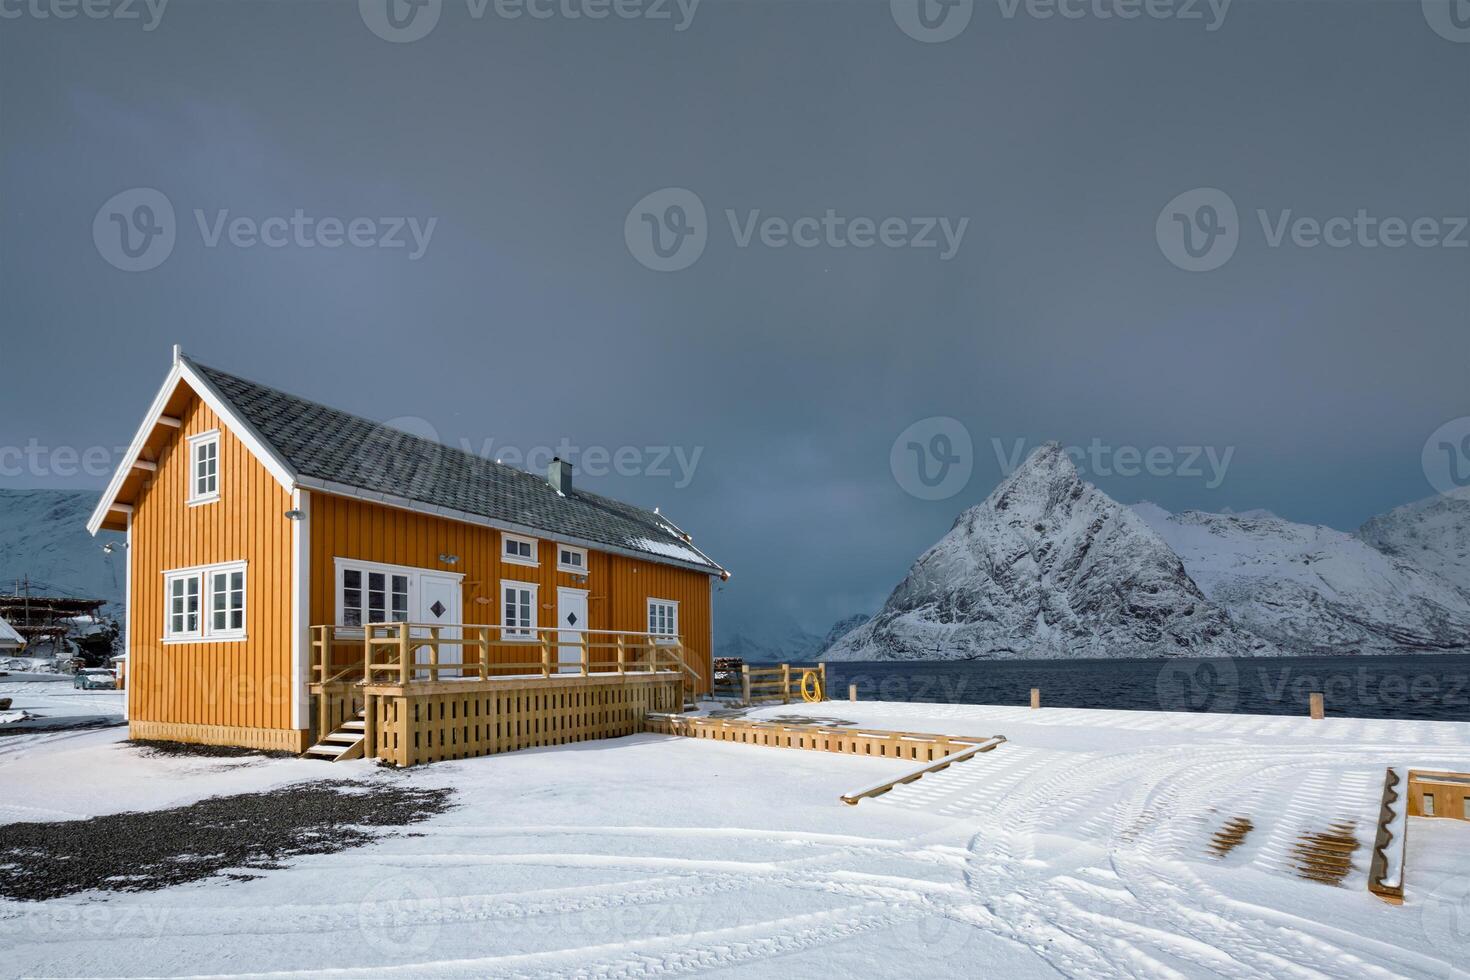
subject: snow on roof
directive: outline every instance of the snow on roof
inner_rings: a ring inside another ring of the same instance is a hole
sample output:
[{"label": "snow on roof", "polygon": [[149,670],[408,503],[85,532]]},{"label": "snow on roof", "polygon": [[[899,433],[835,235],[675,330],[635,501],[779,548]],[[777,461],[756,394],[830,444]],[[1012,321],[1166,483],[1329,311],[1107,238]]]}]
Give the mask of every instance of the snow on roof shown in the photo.
[{"label": "snow on roof", "polygon": [[0,616],[0,644],[8,645],[12,644],[23,646],[25,641],[9,622]]}]

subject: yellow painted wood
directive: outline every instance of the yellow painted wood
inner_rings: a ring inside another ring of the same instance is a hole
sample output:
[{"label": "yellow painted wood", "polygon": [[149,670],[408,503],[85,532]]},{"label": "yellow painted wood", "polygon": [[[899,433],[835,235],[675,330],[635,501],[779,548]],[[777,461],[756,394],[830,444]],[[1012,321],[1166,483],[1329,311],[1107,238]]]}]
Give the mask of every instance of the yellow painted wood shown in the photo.
[{"label": "yellow painted wood", "polygon": [[[291,569],[290,496],[201,400],[184,386],[168,407],[183,422],[179,428],[164,428],[152,446],[158,466],[132,488],[132,593],[129,608],[131,719],[155,733],[169,731],[279,731],[286,743],[303,737],[290,731],[293,684],[291,653]],[[163,643],[165,607],[164,571],[231,561],[246,561],[246,641]],[[189,437],[219,428],[219,500],[189,507]],[[249,734],[250,745],[263,737]]]},{"label": "yellow painted wood", "polygon": [[304,752],[309,743],[309,732],[286,729],[264,729],[235,726],[203,725],[136,720],[129,723],[129,739],[138,739],[172,741],[205,745],[227,745],[273,751]]}]

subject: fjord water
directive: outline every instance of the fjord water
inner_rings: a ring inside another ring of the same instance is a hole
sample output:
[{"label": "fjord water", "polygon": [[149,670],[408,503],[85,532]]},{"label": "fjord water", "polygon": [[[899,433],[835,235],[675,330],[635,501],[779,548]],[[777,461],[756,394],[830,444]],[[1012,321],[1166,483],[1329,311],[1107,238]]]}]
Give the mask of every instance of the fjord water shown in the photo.
[{"label": "fjord water", "polygon": [[857,684],[859,699],[1026,706],[1032,687],[1040,688],[1044,707],[1179,711],[1306,716],[1311,692],[1323,692],[1327,716],[1375,718],[1470,721],[1470,654],[1430,654],[1246,658],[830,662],[827,667],[830,696],[837,701],[847,698],[849,684]]}]

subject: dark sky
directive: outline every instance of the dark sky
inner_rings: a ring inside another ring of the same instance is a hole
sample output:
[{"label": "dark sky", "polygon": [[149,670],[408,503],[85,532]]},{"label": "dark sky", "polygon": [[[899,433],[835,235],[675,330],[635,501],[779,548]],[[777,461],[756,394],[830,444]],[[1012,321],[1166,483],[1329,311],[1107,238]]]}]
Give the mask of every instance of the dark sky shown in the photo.
[{"label": "dark sky", "polygon": [[[0,0],[0,446],[49,450],[0,477],[4,486],[102,486],[101,473],[73,472],[60,448],[124,445],[165,372],[172,342],[203,362],[471,448],[599,447],[639,474],[579,477],[586,486],[665,510],[735,574],[716,608],[719,629],[796,621],[816,631],[854,610],[873,611],[913,559],[1001,478],[998,457],[1049,439],[1084,447],[1211,447],[1226,471],[1156,462],[1156,475],[1118,475],[1113,454],[1083,470],[1114,497],[1180,509],[1257,508],[1346,529],[1389,507],[1431,494],[1420,454],[1437,427],[1470,414],[1470,232],[1458,229],[1470,206],[1470,8],[1412,2],[1234,2],[1223,13],[1195,0],[1155,0],[1157,16],[1111,17],[1130,0],[1090,0],[1066,18],[1005,0],[979,0],[958,36],[926,44],[897,26],[915,11],[898,2],[699,2],[690,21],[673,0],[644,17],[569,18],[609,1],[560,0],[540,18],[446,0],[421,40],[387,42],[382,3],[169,2],[155,26],[143,1],[90,0],[105,16],[58,19],[68,0]],[[940,500],[904,471],[908,426],[939,415],[911,440],[958,462]],[[1168,230],[1203,232],[1213,214],[1236,250],[1215,269],[1191,272]],[[122,229],[154,250],[159,194],[173,210],[173,249],[147,271],[123,271]],[[676,271],[653,271],[648,225],[682,226],[698,259]],[[1316,246],[1298,219],[1353,218],[1362,210],[1372,224]],[[750,223],[823,216],[842,223],[780,248],[781,228]],[[1420,225],[1422,241],[1389,248],[1387,218]],[[696,463],[690,479],[643,447],[674,447]],[[1199,210],[1220,195],[1175,197],[1198,187],[1222,190],[1239,215]],[[397,220],[435,221],[422,255]],[[299,210],[312,231],[261,243]],[[364,244],[328,247],[355,218]],[[968,219],[952,256],[940,230]]]}]

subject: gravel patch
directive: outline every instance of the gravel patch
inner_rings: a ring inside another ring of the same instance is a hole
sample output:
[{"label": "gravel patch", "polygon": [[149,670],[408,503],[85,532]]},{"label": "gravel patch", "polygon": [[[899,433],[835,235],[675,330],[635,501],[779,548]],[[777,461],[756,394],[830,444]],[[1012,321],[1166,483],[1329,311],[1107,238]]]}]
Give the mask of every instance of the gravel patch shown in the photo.
[{"label": "gravel patch", "polygon": [[252,757],[261,758],[296,758],[298,753],[280,750],[264,750],[225,745],[203,745],[161,740],[131,739],[125,745],[142,751],[145,756],[181,757],[230,758]]},{"label": "gravel patch", "polygon": [[0,827],[0,895],[13,899],[39,901],[90,891],[152,891],[232,871],[231,878],[247,878],[240,870],[281,868],[285,859],[300,855],[334,853],[371,842],[380,836],[370,828],[409,826],[449,810],[453,791],[338,781],[296,784],[268,792],[215,797],[173,809],[113,814],[77,821],[8,824]]}]

